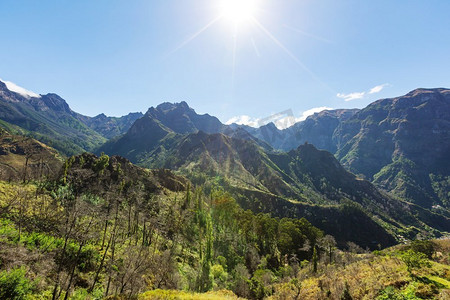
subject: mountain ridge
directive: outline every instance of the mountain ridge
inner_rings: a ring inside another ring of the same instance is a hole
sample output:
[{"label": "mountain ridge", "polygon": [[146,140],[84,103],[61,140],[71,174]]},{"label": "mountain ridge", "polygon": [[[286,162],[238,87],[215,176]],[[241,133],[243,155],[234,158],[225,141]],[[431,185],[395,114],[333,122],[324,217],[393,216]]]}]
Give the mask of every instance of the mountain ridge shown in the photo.
[{"label": "mountain ridge", "polygon": [[[302,203],[323,206],[339,204],[343,198],[370,208],[371,213],[387,213],[383,207],[394,200],[397,211],[402,206],[415,208],[409,204],[402,204],[381,193],[368,182],[359,179],[366,178],[394,195],[432,210],[438,215],[442,213],[448,216],[447,202],[448,178],[445,156],[438,157],[437,163],[429,164],[434,158],[426,157],[421,161],[416,159],[407,151],[393,151],[415,148],[404,139],[403,129],[405,125],[401,121],[405,118],[413,124],[419,122],[421,114],[436,114],[439,127],[428,126],[439,136],[446,137],[448,120],[447,89],[417,89],[404,96],[379,100],[362,109],[321,111],[285,130],[278,130],[274,124],[268,124],[257,129],[246,126],[224,125],[217,118],[207,114],[199,115],[186,102],[174,103],[165,102],[155,107],[150,107],[145,114],[135,113],[117,119],[101,114],[91,118],[73,112],[63,98],[53,94],[42,95],[38,98],[25,98],[16,93],[2,89],[0,105],[0,115],[18,117],[19,121],[13,122],[18,128],[33,129],[44,137],[55,136],[54,129],[67,140],[67,133],[99,138],[96,145],[88,144],[81,136],[80,145],[71,152],[93,151],[121,155],[140,165],[148,167],[168,168],[218,179],[225,187],[245,193],[256,194],[279,203]],[[368,171],[359,169],[358,161],[364,165],[370,163],[370,154],[380,167]],[[437,137],[434,143],[443,146],[433,148],[434,153],[446,153],[446,144]],[[420,220],[411,215],[410,220],[404,222],[423,228]],[[399,147],[395,148],[389,139],[399,133]],[[263,130],[271,131],[277,137],[271,141]],[[367,146],[373,135],[379,135],[375,144]],[[286,153],[276,149],[281,145],[292,149]],[[433,213],[422,213],[427,220],[435,218]],[[2,118],[2,124],[8,128],[8,122],[15,119]],[[435,111],[433,103],[442,103],[442,109]],[[329,152],[320,152],[317,148],[334,152],[337,160]],[[339,162],[347,169],[359,176],[352,175],[343,169]],[[440,172],[431,169],[434,165],[439,166]],[[403,126],[393,130],[391,126],[399,124]],[[302,157],[313,147],[309,156]],[[410,107],[413,102],[417,104],[414,109]],[[436,204],[444,209],[434,209]],[[71,131],[64,132],[66,127],[70,127]],[[420,168],[428,163],[428,168]],[[105,144],[107,134],[110,138]],[[379,151],[380,142],[383,149]]]},{"label": "mountain ridge", "polygon": [[[11,132],[15,132],[21,134],[28,134],[40,141],[52,146],[65,155],[79,154],[85,151],[93,151],[106,141],[110,137],[120,134],[127,130],[131,124],[141,115],[137,114],[133,114],[118,118],[107,117],[101,125],[95,123],[98,118],[85,116],[73,111],[65,100],[55,93],[42,94],[38,97],[25,96],[16,92],[9,90],[4,82],[0,82],[0,116],[2,127]],[[108,122],[113,123],[112,129],[104,124]]]}]

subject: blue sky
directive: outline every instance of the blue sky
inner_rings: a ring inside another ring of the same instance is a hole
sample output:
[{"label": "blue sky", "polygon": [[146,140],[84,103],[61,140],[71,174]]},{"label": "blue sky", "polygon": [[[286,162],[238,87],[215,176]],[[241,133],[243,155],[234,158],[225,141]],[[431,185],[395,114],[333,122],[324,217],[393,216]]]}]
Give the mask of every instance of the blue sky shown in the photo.
[{"label": "blue sky", "polygon": [[[185,101],[199,113],[207,112],[218,117],[224,122],[244,114],[249,122],[290,108],[298,119],[307,111],[318,107],[339,108],[363,107],[376,99],[401,95],[419,87],[450,87],[450,1],[381,0],[377,1],[345,0],[255,0],[257,10],[251,13],[254,19],[243,21],[237,26],[228,18],[216,19],[222,13],[221,0],[176,0],[120,1],[109,0],[45,1],[0,0],[0,78],[8,80],[37,93],[54,92],[63,97],[75,111],[91,116],[104,112],[108,115],[118,116],[134,111],[144,111],[164,101],[176,102]],[[203,28],[216,18],[214,23],[195,36]]]}]

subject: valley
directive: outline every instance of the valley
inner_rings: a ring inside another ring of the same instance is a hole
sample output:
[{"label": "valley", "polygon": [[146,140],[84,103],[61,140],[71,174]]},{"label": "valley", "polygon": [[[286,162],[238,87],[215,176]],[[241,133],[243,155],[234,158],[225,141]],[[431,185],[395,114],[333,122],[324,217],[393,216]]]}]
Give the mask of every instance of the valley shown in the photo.
[{"label": "valley", "polygon": [[[72,111],[64,99],[55,94],[26,97],[10,90],[0,81],[1,152],[0,157],[0,256],[3,270],[0,276],[0,297],[13,277],[18,282],[9,293],[20,295],[41,295],[46,299],[75,299],[113,297],[148,299],[244,298],[299,299],[341,298],[348,294],[355,299],[388,299],[410,295],[445,299],[449,294],[448,237],[450,231],[449,192],[450,114],[450,89],[417,89],[404,96],[376,101],[363,109],[322,111],[282,131],[271,124],[258,128],[234,124],[225,126],[217,117],[197,114],[187,103],[165,103],[149,108],[145,114],[131,113],[122,117],[88,117]],[[411,258],[417,263],[411,268],[408,264]]]}]

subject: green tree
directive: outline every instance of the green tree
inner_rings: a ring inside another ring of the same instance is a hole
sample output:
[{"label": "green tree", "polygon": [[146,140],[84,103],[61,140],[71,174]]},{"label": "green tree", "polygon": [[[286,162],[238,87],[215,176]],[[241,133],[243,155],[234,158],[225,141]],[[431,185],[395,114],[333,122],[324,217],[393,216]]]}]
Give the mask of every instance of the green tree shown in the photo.
[{"label": "green tree", "polygon": [[320,239],[320,243],[321,245],[326,251],[329,257],[329,262],[331,265],[332,261],[332,255],[336,245],[336,242],[333,236],[329,235],[325,235],[324,237]]},{"label": "green tree", "polygon": [[316,247],[315,245],[313,248],[313,254],[312,258],[313,264],[313,272],[316,273],[317,271],[318,257]]},{"label": "green tree", "polygon": [[426,255],[420,252],[415,252],[414,250],[410,249],[403,253],[402,252],[401,258],[405,264],[406,264],[408,272],[411,276],[414,269],[419,269],[424,266],[429,266],[429,263],[426,258]]},{"label": "green tree", "polygon": [[435,251],[435,246],[433,242],[426,240],[416,240],[412,242],[411,243],[410,247],[413,251],[422,253],[426,255],[428,259],[431,259]]}]

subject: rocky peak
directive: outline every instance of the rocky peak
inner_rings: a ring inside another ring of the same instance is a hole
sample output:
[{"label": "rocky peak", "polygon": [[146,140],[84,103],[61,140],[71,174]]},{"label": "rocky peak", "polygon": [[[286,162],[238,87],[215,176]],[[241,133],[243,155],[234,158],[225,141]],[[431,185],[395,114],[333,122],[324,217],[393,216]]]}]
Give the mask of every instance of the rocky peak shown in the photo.
[{"label": "rocky peak", "polygon": [[0,81],[0,98],[9,102],[21,102],[26,100],[23,96],[19,94],[9,90],[7,86],[4,82]]},{"label": "rocky peak", "polygon": [[30,101],[31,105],[37,110],[42,111],[52,110],[50,111],[72,114],[70,115],[74,114],[65,100],[63,99],[58,95],[53,93],[49,93],[49,94],[44,95],[39,98],[34,98],[30,99]]},{"label": "rocky peak", "polygon": [[94,117],[94,119],[101,120],[106,120],[108,117],[103,113],[100,114]]},{"label": "rocky peak", "polygon": [[162,124],[174,131],[174,132],[183,134],[188,133],[193,133],[201,130],[207,133],[215,133],[222,132],[226,126],[221,123],[218,119],[207,114],[200,115],[196,113],[194,109],[190,108],[186,102],[183,101],[179,103],[172,103],[166,102],[154,107],[149,108],[145,115],[147,117],[156,119]]}]

